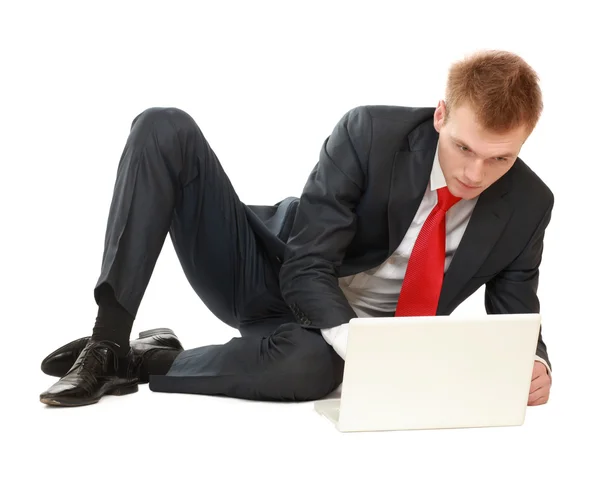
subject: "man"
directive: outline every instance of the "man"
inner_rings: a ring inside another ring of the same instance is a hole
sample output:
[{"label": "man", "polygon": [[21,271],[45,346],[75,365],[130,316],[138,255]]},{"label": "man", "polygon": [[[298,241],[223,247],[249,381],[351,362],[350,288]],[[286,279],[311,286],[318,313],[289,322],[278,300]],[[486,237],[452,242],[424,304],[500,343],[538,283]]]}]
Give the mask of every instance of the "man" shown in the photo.
[{"label": "man", "polygon": [[[287,200],[274,207],[252,207],[241,203],[216,157],[194,120],[180,109],[152,108],[135,118],[119,166],[108,222],[102,268],[94,294],[99,308],[92,335],[67,345],[45,359],[41,367],[47,371],[62,360],[61,379],[40,396],[42,403],[66,406],[96,403],[103,395],[136,392],[138,383],[149,381],[152,391],[222,395],[246,399],[298,401],[320,399],[341,384],[348,321],[355,316],[447,315],[484,284],[485,304],[488,313],[538,313],[537,287],[545,232],[554,202],[552,191],[517,157],[523,144],[534,129],[543,108],[536,73],[518,56],[502,51],[481,52],[451,66],[445,98],[435,109],[388,106],[357,107],[345,114],[325,142],[296,207]],[[132,324],[168,232],[189,282],[204,303],[222,321],[239,330],[241,336],[223,344],[184,350],[171,330],[152,330],[129,342]],[[549,358],[540,332],[528,404],[542,404],[548,401],[551,379]]]}]

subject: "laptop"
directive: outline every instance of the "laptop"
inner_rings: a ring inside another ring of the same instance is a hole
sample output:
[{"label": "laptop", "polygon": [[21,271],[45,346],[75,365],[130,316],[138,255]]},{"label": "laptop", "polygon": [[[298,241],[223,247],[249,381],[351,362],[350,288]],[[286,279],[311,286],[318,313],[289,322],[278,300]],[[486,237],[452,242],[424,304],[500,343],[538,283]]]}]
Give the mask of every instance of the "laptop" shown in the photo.
[{"label": "laptop", "polygon": [[339,399],[326,398],[315,402],[314,410],[328,419],[342,432],[439,429],[508,426],[521,426],[524,422],[541,320],[540,314],[483,315],[469,317],[459,316],[353,318],[349,324],[344,375]]}]

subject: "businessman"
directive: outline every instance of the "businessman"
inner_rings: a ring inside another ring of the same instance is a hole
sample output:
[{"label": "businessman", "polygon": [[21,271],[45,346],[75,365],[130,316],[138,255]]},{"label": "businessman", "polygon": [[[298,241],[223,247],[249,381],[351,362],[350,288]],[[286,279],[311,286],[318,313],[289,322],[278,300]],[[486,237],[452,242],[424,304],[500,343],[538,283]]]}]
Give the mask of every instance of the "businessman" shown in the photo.
[{"label": "businessman", "polygon": [[[402,316],[447,315],[483,285],[487,313],[539,313],[537,291],[544,236],[551,217],[554,194],[518,156],[522,146],[536,126],[544,105],[536,73],[522,58],[504,51],[482,51],[450,66],[445,97],[435,107],[363,106],[347,111],[324,142],[316,164],[299,199],[290,198],[272,206],[250,206],[241,202],[197,123],[184,111],[174,108],[151,108],[135,118],[120,161],[108,220],[102,264],[94,295],[99,308],[91,335],[65,345],[42,360],[43,371],[61,378],[39,397],[47,405],[74,406],[96,403],[105,395],[136,392],[139,383],[148,382],[152,391],[220,395],[256,400],[298,401],[319,399],[338,387],[342,379],[348,321],[355,316]],[[176,335],[169,329],[150,330],[131,340],[132,325],[168,233],[189,283],[210,310],[225,323],[239,330],[240,336],[226,343],[184,350]],[[528,404],[546,404],[551,388],[551,364],[540,332]]]}]

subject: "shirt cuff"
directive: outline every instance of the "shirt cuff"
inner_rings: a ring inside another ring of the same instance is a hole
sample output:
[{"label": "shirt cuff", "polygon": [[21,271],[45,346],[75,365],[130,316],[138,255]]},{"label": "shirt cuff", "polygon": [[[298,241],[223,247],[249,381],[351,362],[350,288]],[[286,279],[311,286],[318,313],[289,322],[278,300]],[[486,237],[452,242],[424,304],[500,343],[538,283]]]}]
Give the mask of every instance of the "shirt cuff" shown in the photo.
[{"label": "shirt cuff", "polygon": [[321,329],[321,333],[327,343],[333,347],[333,348],[340,357],[345,360],[346,351],[348,335],[348,330],[349,324],[345,323],[336,327],[325,329]]}]

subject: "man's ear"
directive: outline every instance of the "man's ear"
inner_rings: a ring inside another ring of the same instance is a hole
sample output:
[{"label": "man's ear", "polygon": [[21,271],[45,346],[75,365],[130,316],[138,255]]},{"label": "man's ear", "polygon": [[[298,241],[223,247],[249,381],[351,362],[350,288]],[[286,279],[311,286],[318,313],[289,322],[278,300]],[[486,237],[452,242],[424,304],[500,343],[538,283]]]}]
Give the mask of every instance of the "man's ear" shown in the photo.
[{"label": "man's ear", "polygon": [[441,128],[444,123],[447,113],[445,101],[440,100],[436,108],[434,115],[434,126],[438,133],[440,132]]}]

